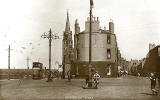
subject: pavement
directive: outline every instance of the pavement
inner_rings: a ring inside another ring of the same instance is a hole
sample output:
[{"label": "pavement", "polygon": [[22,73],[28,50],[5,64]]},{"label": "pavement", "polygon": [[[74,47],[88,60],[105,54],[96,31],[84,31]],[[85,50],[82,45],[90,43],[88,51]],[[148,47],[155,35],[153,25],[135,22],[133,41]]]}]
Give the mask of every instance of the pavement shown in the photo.
[{"label": "pavement", "polygon": [[150,87],[150,80],[144,77],[126,76],[125,77],[113,78],[101,78],[99,84],[98,89],[83,89],[82,86],[86,84],[84,79],[72,79],[70,83],[65,79],[54,79],[53,82],[46,82],[46,80],[45,79],[41,80],[23,79],[7,80],[0,80],[0,100],[54,100],[78,100],[106,100],[160,100],[160,96],[156,96],[152,94]]}]

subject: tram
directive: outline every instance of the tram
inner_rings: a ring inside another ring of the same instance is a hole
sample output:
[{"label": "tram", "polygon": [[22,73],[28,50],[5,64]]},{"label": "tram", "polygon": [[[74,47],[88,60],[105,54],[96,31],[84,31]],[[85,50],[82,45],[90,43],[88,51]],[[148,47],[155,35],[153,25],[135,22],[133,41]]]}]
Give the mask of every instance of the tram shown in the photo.
[{"label": "tram", "polygon": [[43,64],[39,62],[33,62],[33,64],[32,68],[33,72],[32,79],[42,79],[43,77]]}]

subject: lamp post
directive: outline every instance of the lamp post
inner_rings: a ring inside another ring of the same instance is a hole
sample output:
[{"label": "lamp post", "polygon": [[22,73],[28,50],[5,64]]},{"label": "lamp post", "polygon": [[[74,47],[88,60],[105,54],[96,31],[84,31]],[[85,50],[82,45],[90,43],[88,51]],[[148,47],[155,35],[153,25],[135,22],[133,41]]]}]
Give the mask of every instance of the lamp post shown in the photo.
[{"label": "lamp post", "polygon": [[48,81],[46,82],[48,82],[52,81],[51,76],[51,45],[52,39],[60,39],[58,38],[60,37],[55,34],[53,35],[50,27],[49,33],[46,33],[46,32],[40,37],[44,38],[48,38],[49,40],[49,72]]},{"label": "lamp post", "polygon": [[93,4],[93,0],[90,0],[90,25],[89,29],[90,27],[89,32],[89,62],[88,71],[89,71],[88,78],[89,76],[88,87],[91,88],[92,86],[92,57],[91,59],[92,55],[92,10]]}]

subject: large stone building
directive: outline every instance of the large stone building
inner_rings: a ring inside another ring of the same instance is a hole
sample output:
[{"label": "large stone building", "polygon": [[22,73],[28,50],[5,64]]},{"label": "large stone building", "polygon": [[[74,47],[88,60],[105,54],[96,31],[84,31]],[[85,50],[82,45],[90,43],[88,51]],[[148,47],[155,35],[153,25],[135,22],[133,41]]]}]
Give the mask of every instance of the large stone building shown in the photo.
[{"label": "large stone building", "polygon": [[[93,69],[99,72],[100,75],[104,77],[106,76],[110,77],[114,77],[117,76],[118,56],[118,48],[117,43],[116,36],[114,33],[114,25],[113,21],[110,21],[109,24],[109,30],[105,29],[107,28],[101,29],[100,27],[100,23],[98,17],[93,17],[92,20],[92,36],[91,34],[92,40],[91,49],[92,51],[91,58]],[[70,52],[67,54],[69,52],[64,50],[68,48],[68,46],[66,47],[65,41],[70,41],[72,41],[70,36],[70,38],[65,38],[68,37],[64,35],[69,34],[71,34],[70,28],[69,30],[67,28],[64,33],[63,46],[63,60],[63,66],[66,66],[67,62],[67,59],[70,60],[71,67],[70,68],[72,74],[78,76],[84,76],[88,75],[89,56],[89,26],[90,20],[89,17],[85,23],[85,29],[84,31],[80,31],[80,27],[77,19],[75,22],[75,29],[74,42],[74,46],[73,50],[71,50],[74,55],[73,57],[72,55],[72,61],[71,58],[66,58],[66,56],[72,53]],[[69,23],[68,21],[69,19],[67,13],[67,22]],[[73,43],[71,42],[70,46]],[[67,25],[66,23],[66,27],[68,27]],[[66,31],[67,30],[68,30],[67,33]]]}]

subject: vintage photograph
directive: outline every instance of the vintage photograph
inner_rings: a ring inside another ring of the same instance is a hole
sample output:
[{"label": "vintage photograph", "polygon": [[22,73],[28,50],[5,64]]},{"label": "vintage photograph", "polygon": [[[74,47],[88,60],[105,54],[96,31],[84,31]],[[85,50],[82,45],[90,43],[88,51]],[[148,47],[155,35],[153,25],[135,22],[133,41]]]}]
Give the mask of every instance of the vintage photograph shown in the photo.
[{"label": "vintage photograph", "polygon": [[0,0],[0,100],[160,100],[160,10],[160,0]]}]

